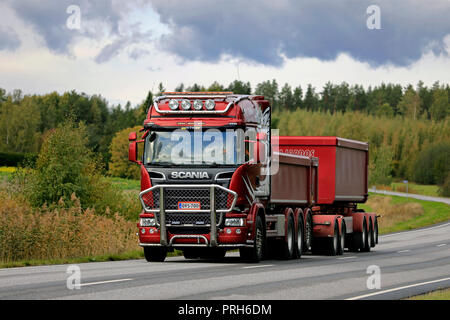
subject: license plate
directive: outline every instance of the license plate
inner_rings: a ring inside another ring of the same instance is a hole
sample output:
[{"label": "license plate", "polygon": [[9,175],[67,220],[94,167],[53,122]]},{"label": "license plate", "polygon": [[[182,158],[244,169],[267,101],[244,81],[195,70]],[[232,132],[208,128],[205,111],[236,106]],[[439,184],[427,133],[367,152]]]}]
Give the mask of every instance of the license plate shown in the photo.
[{"label": "license plate", "polygon": [[200,202],[178,202],[178,210],[200,210],[201,207]]}]

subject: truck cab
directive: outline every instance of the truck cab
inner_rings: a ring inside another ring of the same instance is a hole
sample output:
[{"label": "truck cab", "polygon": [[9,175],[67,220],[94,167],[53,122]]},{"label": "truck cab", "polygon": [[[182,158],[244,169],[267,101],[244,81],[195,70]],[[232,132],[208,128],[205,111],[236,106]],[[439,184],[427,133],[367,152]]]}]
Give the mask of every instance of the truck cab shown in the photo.
[{"label": "truck cab", "polygon": [[230,92],[204,92],[186,93],[170,92],[156,98],[153,105],[149,108],[139,140],[136,133],[130,133],[129,159],[141,167],[141,192],[139,197],[143,207],[139,224],[139,241],[145,252],[146,258],[151,261],[163,261],[168,250],[175,248],[182,249],[186,257],[203,256],[220,257],[225,255],[226,250],[240,248],[254,248],[253,234],[251,226],[252,221],[247,219],[257,197],[266,199],[269,195],[268,180],[264,172],[270,157],[270,108],[268,103],[262,96],[248,95],[236,95]]}]

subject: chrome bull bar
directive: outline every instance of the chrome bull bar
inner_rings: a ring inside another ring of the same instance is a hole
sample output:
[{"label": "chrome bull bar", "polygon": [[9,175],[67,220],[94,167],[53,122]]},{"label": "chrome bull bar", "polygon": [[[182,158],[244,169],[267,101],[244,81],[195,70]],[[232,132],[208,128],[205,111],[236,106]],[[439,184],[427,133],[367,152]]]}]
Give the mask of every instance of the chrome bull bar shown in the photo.
[{"label": "chrome bull bar", "polygon": [[[156,223],[160,230],[160,244],[164,246],[172,245],[173,239],[168,244],[167,237],[166,213],[179,213],[183,212],[196,213],[210,213],[210,237],[209,246],[217,246],[217,228],[222,222],[224,213],[231,212],[234,207],[237,200],[237,193],[220,185],[214,184],[198,184],[166,185],[160,184],[162,185],[157,185],[140,192],[139,197],[144,210],[147,213],[154,213],[155,217]],[[209,209],[201,209],[197,210],[187,209],[181,209],[177,210],[165,208],[164,191],[167,189],[184,189],[184,188],[188,189],[203,188],[209,188],[210,200]],[[216,209],[216,205],[215,190],[216,188],[220,189],[233,196],[233,200],[228,209]],[[145,202],[143,198],[144,195],[155,190],[159,190],[159,208],[150,208]],[[221,214],[220,215],[218,224],[216,221],[217,213]],[[176,238],[186,238],[186,236],[179,236]],[[155,214],[159,214],[159,222]],[[207,224],[201,226],[209,226]]]}]

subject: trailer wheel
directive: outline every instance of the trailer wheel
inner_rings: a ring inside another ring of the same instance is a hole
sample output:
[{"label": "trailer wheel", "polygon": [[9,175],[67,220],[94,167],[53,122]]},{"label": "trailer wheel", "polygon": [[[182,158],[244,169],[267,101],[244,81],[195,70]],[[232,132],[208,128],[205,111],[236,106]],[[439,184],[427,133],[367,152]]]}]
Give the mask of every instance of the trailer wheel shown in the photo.
[{"label": "trailer wheel", "polygon": [[338,223],[339,222],[335,221],[335,224],[333,237],[329,238],[326,238],[327,246],[327,254],[331,256],[334,256],[338,254],[339,246],[339,230]]},{"label": "trailer wheel", "polygon": [[151,262],[163,262],[165,259],[167,255],[167,248],[165,247],[144,247],[144,254],[146,261]]},{"label": "trailer wheel", "polygon": [[313,227],[312,218],[310,213],[308,213],[306,218],[305,229],[305,238],[304,245],[303,249],[305,253],[307,251],[311,249],[312,249],[313,243]]},{"label": "trailer wheel", "polygon": [[369,222],[369,231],[366,235],[366,238],[365,245],[361,250],[361,251],[366,252],[370,252],[372,246],[373,232],[373,227],[372,222]]},{"label": "trailer wheel", "polygon": [[284,240],[279,244],[281,244],[280,253],[280,258],[284,260],[287,260],[293,258],[295,253],[294,254],[295,248],[295,232],[294,221],[291,215],[290,215],[288,219],[287,231],[286,240]]},{"label": "trailer wheel", "polygon": [[356,232],[353,234],[352,241],[350,249],[355,252],[359,250],[363,251],[366,246],[367,240],[366,220],[364,217],[362,232]]},{"label": "trailer wheel", "polygon": [[375,236],[376,238],[375,233],[375,227],[372,223],[371,221],[371,224],[370,224],[372,228],[370,229],[372,229],[370,233],[369,234],[370,243],[370,247],[375,247],[376,241]]},{"label": "trailer wheel", "polygon": [[302,253],[304,249],[304,227],[303,220],[299,214],[298,220],[297,227],[296,247],[295,253],[295,257],[297,258],[301,258]]},{"label": "trailer wheel", "polygon": [[345,243],[346,233],[346,229],[345,220],[342,220],[341,225],[341,232],[339,236],[339,245],[337,253],[338,255],[342,255],[344,253]]},{"label": "trailer wheel", "polygon": [[262,260],[265,247],[265,230],[260,216],[258,215],[256,219],[255,232],[255,238],[253,246],[250,248],[240,248],[240,255],[241,259],[247,262],[252,262],[256,263]]}]

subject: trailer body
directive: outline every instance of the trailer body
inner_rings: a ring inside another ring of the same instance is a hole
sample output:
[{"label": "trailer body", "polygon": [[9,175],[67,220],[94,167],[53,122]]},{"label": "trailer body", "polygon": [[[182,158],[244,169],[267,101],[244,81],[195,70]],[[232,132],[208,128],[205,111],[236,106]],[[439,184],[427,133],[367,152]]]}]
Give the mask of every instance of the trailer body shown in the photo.
[{"label": "trailer body", "polygon": [[319,180],[318,203],[330,205],[345,202],[363,203],[367,200],[368,192],[368,143],[336,137],[296,137],[284,136],[279,138],[279,151],[283,153],[313,157],[317,157],[320,162]]}]

